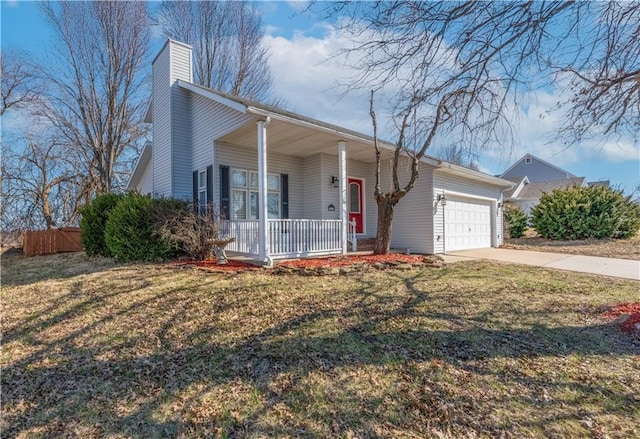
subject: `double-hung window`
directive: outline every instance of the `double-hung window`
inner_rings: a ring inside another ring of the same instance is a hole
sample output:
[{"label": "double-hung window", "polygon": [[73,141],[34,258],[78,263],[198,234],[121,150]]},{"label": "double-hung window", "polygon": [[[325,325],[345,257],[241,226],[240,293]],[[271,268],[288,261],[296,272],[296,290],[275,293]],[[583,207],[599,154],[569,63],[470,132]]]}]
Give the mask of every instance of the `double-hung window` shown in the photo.
[{"label": "double-hung window", "polygon": [[198,210],[201,215],[205,215],[207,212],[207,175],[206,169],[198,172]]},{"label": "double-hung window", "polygon": [[[252,170],[232,169],[231,174],[231,220],[258,219],[259,214],[258,209],[258,173]],[[277,174],[268,174],[267,179],[267,200],[268,218],[273,219],[280,218],[281,195],[280,182],[280,176]]]}]

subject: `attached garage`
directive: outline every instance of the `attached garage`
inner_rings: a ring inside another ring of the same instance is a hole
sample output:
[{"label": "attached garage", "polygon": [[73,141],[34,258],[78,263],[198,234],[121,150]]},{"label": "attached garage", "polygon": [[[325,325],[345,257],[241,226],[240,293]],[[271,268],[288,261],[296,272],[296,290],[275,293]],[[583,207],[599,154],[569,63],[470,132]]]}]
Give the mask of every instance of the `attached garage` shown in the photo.
[{"label": "attached garage", "polygon": [[434,253],[449,253],[459,251],[484,248],[497,247],[502,244],[502,189],[508,187],[512,183],[492,176],[468,170],[462,171],[455,167],[435,169],[433,183],[433,233]]},{"label": "attached garage", "polygon": [[492,226],[491,201],[478,200],[449,196],[446,205],[443,209],[444,213],[444,247],[446,252],[482,248],[487,248],[492,246]]}]

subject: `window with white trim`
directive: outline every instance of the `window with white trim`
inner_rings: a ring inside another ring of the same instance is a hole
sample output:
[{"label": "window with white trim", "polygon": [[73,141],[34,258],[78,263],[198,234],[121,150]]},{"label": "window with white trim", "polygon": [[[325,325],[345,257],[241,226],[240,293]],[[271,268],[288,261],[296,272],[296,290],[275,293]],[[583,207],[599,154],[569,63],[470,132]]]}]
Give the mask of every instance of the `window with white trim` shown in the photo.
[{"label": "window with white trim", "polygon": [[206,169],[198,171],[198,208],[200,214],[205,215],[207,211],[207,176]]},{"label": "window with white trim", "polygon": [[[258,219],[258,172],[239,169],[231,169],[231,220]],[[281,195],[280,186],[280,175],[276,174],[267,174],[267,201],[268,219],[275,219],[280,218]]]}]

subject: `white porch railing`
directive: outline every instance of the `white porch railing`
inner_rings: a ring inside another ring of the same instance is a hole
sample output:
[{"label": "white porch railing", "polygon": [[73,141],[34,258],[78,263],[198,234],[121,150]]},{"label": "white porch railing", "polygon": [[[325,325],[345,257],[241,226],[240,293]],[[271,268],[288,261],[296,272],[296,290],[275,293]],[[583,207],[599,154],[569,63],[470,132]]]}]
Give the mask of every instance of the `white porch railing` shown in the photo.
[{"label": "white porch railing", "polygon": [[235,241],[228,244],[225,250],[229,251],[254,256],[259,254],[258,241],[258,220],[237,220],[235,221],[223,220],[221,226],[220,234],[222,238],[235,238]]},{"label": "white porch railing", "polygon": [[[315,255],[339,254],[342,250],[341,245],[341,220],[283,219],[273,219],[267,221],[269,241],[269,253],[271,257],[276,258],[301,257]],[[221,237],[226,238],[234,237],[235,241],[227,245],[226,250],[246,255],[255,256],[259,255],[258,230],[258,220],[227,221],[222,221]]]},{"label": "white porch railing", "polygon": [[268,220],[270,252],[273,257],[296,257],[317,254],[328,254],[341,252],[341,220],[286,219]]}]

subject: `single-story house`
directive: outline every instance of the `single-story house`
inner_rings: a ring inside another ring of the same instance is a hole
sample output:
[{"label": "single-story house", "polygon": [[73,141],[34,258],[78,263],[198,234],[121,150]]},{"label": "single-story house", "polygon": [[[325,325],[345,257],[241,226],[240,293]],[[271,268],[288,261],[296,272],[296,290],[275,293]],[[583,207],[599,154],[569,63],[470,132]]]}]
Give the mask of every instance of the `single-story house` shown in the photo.
[{"label": "single-story house", "polygon": [[[349,240],[355,246],[358,239],[376,237],[377,205],[373,197],[376,165],[373,139],[369,136],[278,108],[223,93],[192,83],[192,47],[169,39],[153,61],[152,97],[145,119],[152,124],[153,142],[144,148],[128,184],[128,189],[155,196],[167,196],[189,199],[201,204],[213,203],[223,215],[226,233],[236,240],[227,247],[229,255],[240,254],[269,264],[273,259],[347,253]],[[514,185],[509,181],[430,157],[424,157],[420,164],[420,175],[414,188],[396,207],[391,246],[417,253],[434,254],[466,249],[501,246],[502,240],[502,191]],[[394,145],[384,144],[386,155],[381,165],[382,189],[391,185],[389,165]],[[404,180],[408,179],[409,168],[401,166]]]},{"label": "single-story house", "polygon": [[505,202],[518,207],[522,209],[529,218],[531,214],[531,209],[538,204],[542,195],[557,189],[564,189],[575,186],[609,186],[609,181],[586,182],[585,177],[579,177],[534,155],[527,153],[498,177],[514,182],[514,186],[503,193]]}]

